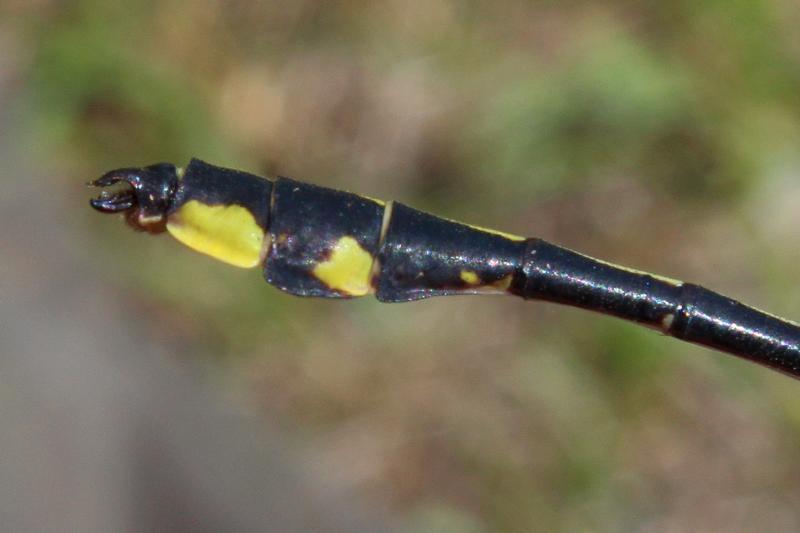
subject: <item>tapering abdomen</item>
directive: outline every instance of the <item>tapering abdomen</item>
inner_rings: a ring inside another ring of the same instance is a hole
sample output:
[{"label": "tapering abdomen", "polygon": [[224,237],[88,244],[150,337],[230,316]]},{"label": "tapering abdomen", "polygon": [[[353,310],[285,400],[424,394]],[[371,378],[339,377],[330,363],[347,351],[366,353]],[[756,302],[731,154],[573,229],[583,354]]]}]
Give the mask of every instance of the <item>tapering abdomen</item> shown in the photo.
[{"label": "tapering abdomen", "polygon": [[105,212],[125,212],[135,227],[157,233],[162,225],[185,245],[239,267],[263,266],[266,280],[283,291],[302,296],[349,298],[374,293],[382,302],[402,302],[444,295],[473,294],[506,294],[576,306],[642,324],[672,336],[740,356],[800,378],[800,326],[770,315],[701,287],[603,262],[533,237],[529,239],[440,218],[395,202],[387,202],[284,178],[271,180],[193,160],[183,173],[168,163],[110,172],[94,183],[104,187],[124,180],[134,188],[92,200],[95,208]]}]

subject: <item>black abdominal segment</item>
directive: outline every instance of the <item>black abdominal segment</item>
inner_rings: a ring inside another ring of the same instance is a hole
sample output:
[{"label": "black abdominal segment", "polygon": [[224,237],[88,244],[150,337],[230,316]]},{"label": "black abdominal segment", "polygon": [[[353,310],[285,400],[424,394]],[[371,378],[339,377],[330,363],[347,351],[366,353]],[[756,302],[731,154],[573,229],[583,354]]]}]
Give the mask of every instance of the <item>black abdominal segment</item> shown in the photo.
[{"label": "black abdominal segment", "polygon": [[327,285],[313,274],[317,265],[330,259],[337,242],[346,237],[351,238],[372,257],[377,254],[384,208],[381,203],[354,194],[326,188],[280,177],[275,182],[272,203],[271,246],[264,270],[265,279],[277,288],[295,295],[319,297],[348,297],[348,294]]},{"label": "black abdominal segment", "polygon": [[192,159],[182,175],[169,208],[169,212],[174,212],[190,201],[194,200],[207,205],[238,205],[244,207],[253,214],[257,224],[265,230],[268,228],[270,207],[268,200],[272,194],[273,182],[257,176],[240,171],[213,166],[198,159]]},{"label": "black abdominal segment", "polygon": [[514,276],[520,269],[525,244],[503,236],[437,217],[411,208],[399,203],[394,203],[385,236],[379,251],[380,273],[377,283],[377,298],[384,302],[402,302],[435,296],[476,293],[486,291],[504,292],[509,287]]}]

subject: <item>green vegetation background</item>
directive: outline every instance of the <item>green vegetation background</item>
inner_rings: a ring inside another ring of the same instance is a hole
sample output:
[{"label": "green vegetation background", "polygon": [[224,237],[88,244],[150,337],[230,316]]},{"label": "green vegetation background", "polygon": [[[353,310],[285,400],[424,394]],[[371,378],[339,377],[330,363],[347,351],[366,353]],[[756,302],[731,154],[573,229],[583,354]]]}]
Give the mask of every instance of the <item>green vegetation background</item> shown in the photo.
[{"label": "green vegetation background", "polygon": [[800,526],[800,404],[796,383],[777,374],[622,323],[563,307],[491,297],[442,299],[403,305],[295,299],[268,287],[257,272],[232,269],[185,249],[170,239],[134,234],[114,220],[89,212],[82,182],[112,168],[168,160],[182,165],[192,156],[262,174],[280,174],[410,204],[456,219],[549,240],[626,265],[704,284],[780,314],[800,318],[800,121],[800,12],[793,1],[585,1],[561,2],[418,0],[322,2],[184,1],[0,1],[0,62],[17,80],[15,138],[38,159],[75,209],[69,216],[92,235],[91,253],[114,289],[140,309],[145,330],[175,347],[176,356],[201,360],[233,392],[288,429],[325,477],[399,513],[411,531],[791,530]]}]

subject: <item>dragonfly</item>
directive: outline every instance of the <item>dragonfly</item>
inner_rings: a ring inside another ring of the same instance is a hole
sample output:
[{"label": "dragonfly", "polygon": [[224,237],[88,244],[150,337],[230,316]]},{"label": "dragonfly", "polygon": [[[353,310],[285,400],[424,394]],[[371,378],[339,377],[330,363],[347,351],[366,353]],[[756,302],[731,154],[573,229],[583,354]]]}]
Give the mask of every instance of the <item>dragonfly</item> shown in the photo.
[{"label": "dragonfly", "polygon": [[186,246],[231,265],[244,268],[262,267],[266,282],[291,295],[330,298],[350,298],[373,294],[380,302],[405,302],[446,295],[502,294],[569,305],[631,321],[676,338],[748,360],[800,379],[800,324],[766,313],[703,287],[609,263],[536,238],[528,238],[435,216],[395,201],[385,201],[282,177],[270,179],[192,159],[184,169],[168,163],[111,170],[87,185],[104,188],[100,195],[90,200],[91,207],[103,213],[121,213],[132,228],[154,234],[166,232]]}]

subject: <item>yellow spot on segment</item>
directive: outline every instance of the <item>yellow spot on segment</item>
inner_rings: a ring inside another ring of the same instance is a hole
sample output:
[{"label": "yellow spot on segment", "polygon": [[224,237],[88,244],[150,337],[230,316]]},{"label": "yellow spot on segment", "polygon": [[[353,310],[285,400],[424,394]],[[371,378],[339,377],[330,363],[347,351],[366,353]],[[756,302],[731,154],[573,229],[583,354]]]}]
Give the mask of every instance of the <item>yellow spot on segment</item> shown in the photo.
[{"label": "yellow spot on segment", "polygon": [[467,270],[462,270],[460,273],[460,277],[462,281],[463,281],[469,285],[475,285],[479,284],[481,280],[475,272]]},{"label": "yellow spot on segment", "polygon": [[492,283],[492,286],[502,291],[507,291],[511,286],[513,279],[513,275],[510,274]]},{"label": "yellow spot on segment", "polygon": [[168,217],[167,229],[172,236],[185,245],[197,251],[229,264],[244,268],[256,267],[261,261],[260,254],[265,236],[263,230],[258,224],[250,211],[240,205],[207,205],[195,200],[190,200]]},{"label": "yellow spot on segment", "polygon": [[373,258],[371,254],[360,246],[356,239],[348,235],[339,239],[335,244],[329,259],[316,265],[313,271],[314,276],[331,288],[352,296],[362,296],[368,294],[371,290],[370,280]]}]

